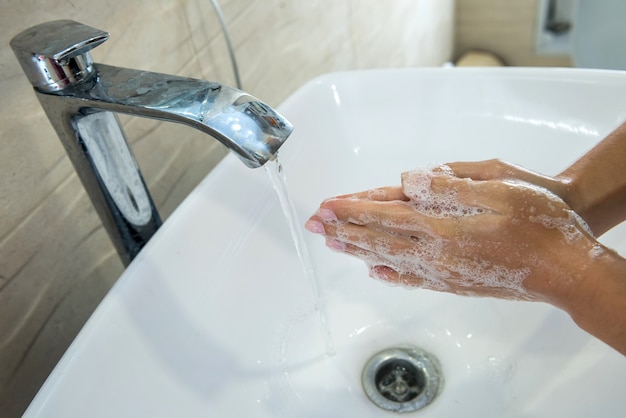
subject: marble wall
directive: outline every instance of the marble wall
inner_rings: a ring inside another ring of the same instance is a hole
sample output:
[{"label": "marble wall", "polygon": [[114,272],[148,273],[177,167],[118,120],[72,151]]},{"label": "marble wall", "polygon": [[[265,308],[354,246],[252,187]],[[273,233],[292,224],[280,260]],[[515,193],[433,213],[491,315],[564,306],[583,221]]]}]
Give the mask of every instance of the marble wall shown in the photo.
[{"label": "marble wall", "polygon": [[[224,82],[235,83],[222,33],[209,0],[127,0],[123,2],[85,0],[79,3],[68,0],[0,0],[0,180],[0,347],[0,417],[19,416],[101,298],[124,270],[63,150],[8,45],[13,35],[34,24],[57,19],[73,19],[110,32],[111,39],[91,53],[95,61]],[[454,0],[323,0],[224,0],[220,1],[237,54],[244,89],[272,105],[279,104],[300,85],[319,74],[335,71],[381,67],[440,65],[452,56]],[[162,216],[166,217],[226,153],[220,144],[187,128],[143,119],[123,117],[123,125]]]},{"label": "marble wall", "polygon": [[540,55],[536,53],[535,43],[537,14],[540,0],[456,0],[455,47],[455,58],[471,50],[479,50],[488,51],[495,54],[508,65],[515,66],[541,66],[568,67],[572,65],[570,57],[564,56]]}]

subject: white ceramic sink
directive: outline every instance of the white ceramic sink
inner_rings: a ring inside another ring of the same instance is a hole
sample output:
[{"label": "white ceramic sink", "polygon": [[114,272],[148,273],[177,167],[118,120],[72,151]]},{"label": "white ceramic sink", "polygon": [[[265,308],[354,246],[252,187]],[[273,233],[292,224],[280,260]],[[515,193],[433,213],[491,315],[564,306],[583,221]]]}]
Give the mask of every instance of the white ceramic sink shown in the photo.
[{"label": "white ceramic sink", "polygon": [[[27,417],[376,417],[393,415],[370,404],[361,388],[361,371],[368,358],[382,349],[406,343],[420,346],[440,358],[446,385],[434,403],[413,415],[422,417],[622,417],[626,408],[626,358],[576,327],[566,314],[546,304],[457,297],[433,292],[390,287],[369,278],[365,266],[355,259],[329,251],[319,236],[305,234],[315,268],[336,356],[326,357],[309,286],[304,277],[277,199],[264,169],[248,170],[234,156],[228,156],[182,204],[114,286],[75,341],[26,412]],[[407,69],[332,74],[309,82],[278,108],[296,127],[280,154],[287,175],[291,193],[302,223],[325,197],[398,183],[400,172],[434,163],[499,157],[547,174],[557,174],[626,118],[626,73],[582,70],[532,69]],[[626,229],[622,226],[603,236],[603,242],[626,255]]]}]

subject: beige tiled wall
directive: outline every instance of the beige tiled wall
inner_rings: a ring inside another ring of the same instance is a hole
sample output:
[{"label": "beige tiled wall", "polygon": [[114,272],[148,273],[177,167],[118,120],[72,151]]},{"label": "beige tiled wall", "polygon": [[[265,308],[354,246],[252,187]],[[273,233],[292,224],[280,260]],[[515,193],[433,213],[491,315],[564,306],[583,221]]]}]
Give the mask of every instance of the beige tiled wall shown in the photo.
[{"label": "beige tiled wall", "polygon": [[519,66],[571,66],[570,57],[538,55],[535,51],[535,35],[537,15],[538,0],[456,0],[455,57],[459,57],[469,50],[484,50],[495,54],[508,65]]},{"label": "beige tiled wall", "polygon": [[[233,78],[223,38],[209,0],[127,0],[122,2],[53,0],[0,0],[0,182],[0,336],[0,417],[16,416],[23,410],[78,330],[123,269],[61,146],[7,45],[12,36],[29,26],[49,20],[71,18],[111,32],[111,39],[92,53],[95,61],[233,83]],[[438,65],[451,58],[453,10],[453,0],[323,0],[221,0],[239,61],[244,89],[275,106],[307,80],[319,74],[334,71],[376,67]],[[215,141],[184,127],[141,119],[123,118],[123,123],[161,214],[166,217],[226,152]]]}]

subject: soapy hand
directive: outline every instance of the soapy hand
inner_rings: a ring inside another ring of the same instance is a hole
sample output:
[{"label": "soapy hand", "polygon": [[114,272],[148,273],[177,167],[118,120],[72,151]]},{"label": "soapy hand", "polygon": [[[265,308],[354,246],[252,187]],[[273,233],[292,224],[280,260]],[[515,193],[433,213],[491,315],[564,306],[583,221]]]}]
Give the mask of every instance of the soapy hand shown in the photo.
[{"label": "soapy hand", "polygon": [[[565,193],[560,183],[513,166],[496,162],[484,163],[458,163],[427,170],[416,170],[402,174],[402,186],[381,188],[325,200],[306,224],[307,230],[325,235],[329,248],[356,256],[367,263],[371,276],[391,283],[468,295],[544,301],[560,306],[583,279],[581,273],[585,268],[585,262],[605,250],[591,235],[584,222],[556,193]],[[496,169],[489,172],[485,168],[490,166]]]},{"label": "soapy hand", "polygon": [[564,309],[579,326],[626,355],[626,259],[596,241],[590,231],[599,236],[626,220],[626,177],[622,174],[626,158],[626,123],[623,123],[567,169],[554,177],[547,177],[498,160],[453,163],[430,170],[417,170],[403,174],[401,186],[381,188],[326,200],[305,225],[310,231],[325,235],[327,245],[336,250],[357,256],[367,262],[372,276],[392,283],[469,295],[544,301]]}]

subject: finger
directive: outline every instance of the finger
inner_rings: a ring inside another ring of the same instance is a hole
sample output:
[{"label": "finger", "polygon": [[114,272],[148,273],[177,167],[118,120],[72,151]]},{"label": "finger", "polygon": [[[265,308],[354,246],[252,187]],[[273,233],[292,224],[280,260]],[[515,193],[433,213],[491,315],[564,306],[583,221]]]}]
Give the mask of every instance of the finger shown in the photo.
[{"label": "finger", "polygon": [[322,217],[330,218],[327,214],[332,213],[338,221],[367,226],[373,229],[384,230],[411,236],[423,234],[436,235],[449,235],[457,229],[453,219],[437,219],[420,212],[407,203],[395,201],[387,202],[363,200],[331,199],[322,203],[320,210]]},{"label": "finger", "polygon": [[[370,229],[390,233],[394,233],[411,237],[439,237],[445,239],[458,238],[465,234],[474,234],[478,237],[483,237],[501,227],[507,218],[497,213],[488,212],[474,213],[470,216],[445,216],[446,214],[437,214],[438,210],[422,211],[409,203],[401,202],[353,201],[339,199],[324,202],[320,211],[325,219],[333,219],[329,222],[322,220],[325,228],[331,223],[338,221],[366,226]],[[462,214],[462,208],[457,211]]]},{"label": "finger", "polygon": [[323,222],[322,222],[315,216],[313,216],[307,220],[304,225],[305,229],[312,233],[324,235],[325,233],[325,228]]},{"label": "finger", "polygon": [[468,276],[457,271],[454,267],[461,259],[450,258],[445,252],[440,253],[440,257],[431,260],[427,260],[419,256],[406,257],[406,253],[401,257],[380,253],[361,246],[330,239],[327,243],[331,248],[356,257],[365,262],[370,268],[370,276],[392,284],[421,288],[458,294],[467,296],[488,297],[493,297],[520,300],[527,300],[533,298],[525,289],[509,286],[505,281],[499,285],[495,283],[490,284],[472,274]]},{"label": "finger", "polygon": [[379,201],[391,201],[395,200],[404,201],[408,201],[408,198],[404,194],[400,186],[387,186],[389,187],[384,187],[372,189],[356,193],[343,195],[335,197],[338,199],[340,198],[355,199],[361,199]]},{"label": "finger", "polygon": [[488,180],[503,179],[518,178],[518,175],[523,171],[528,172],[520,167],[503,161],[498,159],[487,160],[474,162],[455,162],[446,164],[450,169],[454,175],[460,178],[470,178],[474,180]]},{"label": "finger", "polygon": [[519,180],[540,186],[563,198],[567,195],[567,186],[554,178],[537,173],[517,165],[513,164],[497,159],[475,162],[456,162],[447,164],[454,175],[460,178],[470,178],[474,180]]},{"label": "finger", "polygon": [[432,259],[434,251],[432,247],[433,245],[427,238],[393,233],[385,230],[383,231],[349,223],[339,222],[334,224],[328,224],[324,225],[327,241],[327,245],[335,250],[342,251],[341,245],[348,244],[355,246],[381,256],[388,260],[392,258],[417,257]]},{"label": "finger", "polygon": [[369,272],[370,277],[394,285],[402,285],[408,287],[423,287],[426,281],[422,278],[413,274],[401,274],[389,266],[383,265],[375,265],[370,267]]},{"label": "finger", "polygon": [[520,180],[489,180],[483,181],[466,178],[459,178],[445,174],[429,174],[426,180],[423,173],[419,171],[402,173],[402,182],[405,194],[418,204],[418,209],[433,216],[455,216],[478,215],[483,213],[498,214],[510,214],[515,207],[522,208],[530,202],[538,209],[542,210],[546,204],[550,212],[560,211],[563,207],[563,203],[559,197],[542,186]]},{"label": "finger", "polygon": [[369,272],[370,277],[380,280],[393,285],[402,285],[406,287],[416,287],[424,289],[447,292],[463,296],[476,297],[493,297],[501,299],[516,300],[536,300],[534,296],[523,290],[500,287],[482,286],[483,285],[472,286],[460,281],[446,280],[448,281],[438,280],[409,273],[402,274],[388,266],[380,264],[371,266]]},{"label": "finger", "polygon": [[[398,271],[401,267],[393,265],[393,262],[386,259],[378,254],[369,251],[359,247],[347,244],[342,251],[348,254],[354,256],[365,262],[369,267],[369,274],[372,278],[381,280],[392,285],[402,285],[408,287],[424,287],[424,284],[434,282],[433,280],[426,280],[418,275],[411,273],[399,273]],[[437,286],[428,286],[432,288],[436,287],[441,290],[444,290],[448,287],[442,282]]]},{"label": "finger", "polygon": [[392,285],[400,285],[411,288],[418,288],[443,292],[456,293],[456,289],[452,287],[444,280],[438,278],[438,275],[433,275],[426,271],[418,273],[412,272],[400,272],[390,266],[380,264],[371,266],[369,273],[372,278],[381,280]]},{"label": "finger", "polygon": [[454,278],[456,270],[463,271],[462,267],[467,263],[461,260],[473,260],[487,252],[495,251],[501,246],[498,242],[474,245],[475,241],[461,239],[445,240],[438,237],[432,238],[388,233],[353,224],[338,222],[340,223],[325,225],[327,236],[326,245],[335,251],[344,252],[359,256],[370,265],[382,264],[394,267],[399,271],[410,272],[421,277]]}]

